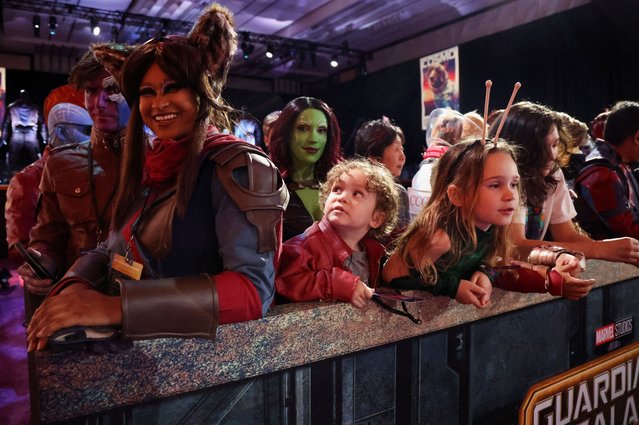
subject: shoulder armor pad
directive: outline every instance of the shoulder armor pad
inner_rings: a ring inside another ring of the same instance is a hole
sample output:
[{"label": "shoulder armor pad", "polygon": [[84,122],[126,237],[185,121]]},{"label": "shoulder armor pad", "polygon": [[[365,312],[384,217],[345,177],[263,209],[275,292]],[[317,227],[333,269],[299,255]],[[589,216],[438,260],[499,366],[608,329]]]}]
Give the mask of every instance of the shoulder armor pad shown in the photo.
[{"label": "shoulder armor pad", "polygon": [[[216,174],[227,193],[242,211],[246,213],[247,219],[258,229],[259,247],[260,252],[277,251],[283,213],[289,201],[289,193],[277,168],[263,151],[247,143],[238,141],[234,143],[222,144],[217,148],[213,148],[207,157],[216,163]],[[248,182],[247,188],[235,180],[233,171],[246,167]]]}]

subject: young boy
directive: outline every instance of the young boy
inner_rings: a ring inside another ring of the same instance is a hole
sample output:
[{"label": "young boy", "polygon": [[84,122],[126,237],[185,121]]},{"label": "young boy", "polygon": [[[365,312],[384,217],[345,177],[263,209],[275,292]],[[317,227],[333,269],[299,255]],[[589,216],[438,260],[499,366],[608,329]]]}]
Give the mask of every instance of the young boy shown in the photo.
[{"label": "young boy", "polygon": [[363,159],[356,159],[342,162],[334,166],[327,175],[327,181],[320,187],[320,203],[323,207],[324,217],[300,234],[284,243],[275,284],[279,294],[290,301],[335,300],[349,302],[358,308],[364,308],[372,295],[371,287],[375,287],[379,276],[380,260],[386,249],[374,238],[386,234],[392,230],[397,219],[399,195],[392,176],[386,168]]}]

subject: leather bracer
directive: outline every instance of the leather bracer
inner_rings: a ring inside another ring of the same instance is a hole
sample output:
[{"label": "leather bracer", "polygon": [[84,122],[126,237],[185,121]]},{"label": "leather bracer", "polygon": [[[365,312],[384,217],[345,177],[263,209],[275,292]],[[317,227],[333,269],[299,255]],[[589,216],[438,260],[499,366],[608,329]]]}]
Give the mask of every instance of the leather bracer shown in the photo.
[{"label": "leather bracer", "polygon": [[[241,210],[246,213],[246,219],[258,229],[258,252],[276,251],[278,247],[279,224],[282,220],[283,214],[289,200],[289,194],[276,166],[269,159],[264,152],[248,144],[239,142],[224,146],[210,154],[209,158],[216,162],[216,174],[227,193]],[[242,168],[247,168],[248,187],[244,186],[235,180],[233,172]]]},{"label": "leather bracer", "polygon": [[530,253],[527,259],[527,262],[537,265],[544,265],[550,267],[554,267],[560,255],[566,253],[574,256],[579,260],[581,269],[583,272],[586,268],[586,260],[583,252],[570,250],[557,246],[542,245],[533,248]]},{"label": "leather bracer", "polygon": [[198,276],[169,278],[163,279],[134,281],[128,280],[121,282],[122,321],[122,333],[124,338],[131,339],[146,339],[166,337],[200,337],[214,340],[219,319],[219,311],[218,296],[214,277],[204,274]]},{"label": "leather bracer", "polygon": [[107,279],[110,261],[109,256],[101,249],[96,249],[85,254],[79,257],[68,270],[65,274],[54,286],[50,291],[50,297],[58,294],[67,287],[72,284],[80,282],[90,285],[95,289],[103,292],[107,292]]}]

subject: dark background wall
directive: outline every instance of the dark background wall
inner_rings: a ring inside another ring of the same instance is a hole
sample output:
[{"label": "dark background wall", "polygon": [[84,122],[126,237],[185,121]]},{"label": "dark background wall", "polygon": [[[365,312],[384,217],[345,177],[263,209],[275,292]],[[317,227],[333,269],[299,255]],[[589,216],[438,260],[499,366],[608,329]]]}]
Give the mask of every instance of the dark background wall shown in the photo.
[{"label": "dark background wall", "polygon": [[5,100],[7,105],[17,99],[20,90],[24,89],[29,91],[31,100],[42,107],[45,98],[51,90],[59,86],[67,83],[68,75],[61,74],[7,69],[6,74],[6,80],[7,88]]},{"label": "dark background wall", "polygon": [[[485,80],[492,79],[491,108],[502,108],[506,105],[515,82],[520,81],[522,86],[517,98],[538,101],[558,110],[566,112],[587,123],[606,106],[620,99],[639,100],[639,14],[635,14],[639,1],[596,2],[513,29],[469,42],[459,46],[461,111],[465,112],[476,109],[483,114]],[[313,94],[329,103],[335,110],[346,137],[363,120],[378,118],[382,114],[389,115],[406,133],[407,167],[414,169],[420,160],[425,134],[421,129],[420,108],[419,60],[416,59]]]},{"label": "dark background wall", "polygon": [[[589,121],[605,107],[621,99],[639,100],[639,0],[595,0],[590,4],[516,28],[459,45],[460,68],[461,108],[463,112],[476,109],[482,114],[485,79],[493,79],[491,108],[505,107],[515,81],[519,81],[523,84],[517,100],[527,99],[544,103],[555,109],[566,112],[583,121]],[[410,176],[419,162],[424,146],[424,133],[421,129],[420,110],[419,58],[340,84],[325,84],[305,94],[321,98],[334,108],[343,131],[344,147],[347,154],[352,152],[351,141],[353,133],[363,121],[387,115],[405,131],[407,142],[407,165],[406,176]],[[66,82],[66,75],[7,70],[7,102],[14,101],[20,88],[30,88],[33,100],[41,104],[50,90]],[[260,120],[272,110],[279,109],[294,96],[229,89],[224,96],[236,107],[244,106]]]}]

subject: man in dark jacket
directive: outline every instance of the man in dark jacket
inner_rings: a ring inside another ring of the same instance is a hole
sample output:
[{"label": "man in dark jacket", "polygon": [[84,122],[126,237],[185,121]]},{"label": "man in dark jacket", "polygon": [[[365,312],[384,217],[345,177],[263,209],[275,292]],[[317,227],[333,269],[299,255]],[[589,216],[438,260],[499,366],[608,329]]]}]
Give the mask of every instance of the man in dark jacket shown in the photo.
[{"label": "man in dark jacket", "polygon": [[639,103],[624,101],[616,104],[609,115],[604,132],[604,140],[598,140],[596,149],[588,156],[585,164],[575,182],[575,188],[589,211],[582,212],[578,207],[580,225],[595,237],[603,238],[627,236],[639,239],[639,187],[630,167],[632,163],[639,161]]}]

